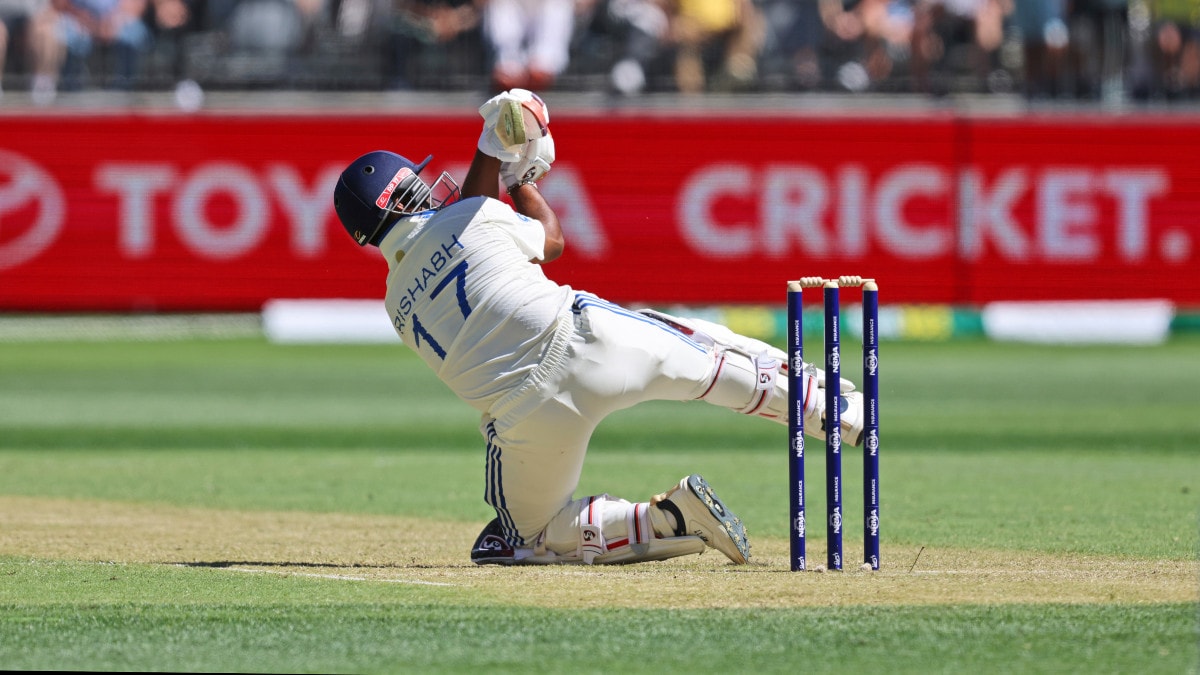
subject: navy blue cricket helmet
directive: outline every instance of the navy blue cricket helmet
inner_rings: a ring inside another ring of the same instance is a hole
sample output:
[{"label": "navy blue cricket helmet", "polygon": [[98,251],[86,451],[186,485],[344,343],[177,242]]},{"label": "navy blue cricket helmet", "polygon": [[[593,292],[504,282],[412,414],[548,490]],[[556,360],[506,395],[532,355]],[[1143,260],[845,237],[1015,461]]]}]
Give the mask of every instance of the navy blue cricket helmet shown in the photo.
[{"label": "navy blue cricket helmet", "polygon": [[[334,189],[334,207],[340,221],[360,247],[369,244],[377,246],[399,217],[443,206],[459,196],[459,187],[447,173],[443,172],[431,186],[418,176],[431,160],[431,155],[417,165],[399,154],[386,151],[373,151],[358,158],[343,171]],[[439,189],[439,195],[434,195],[434,189]]]}]

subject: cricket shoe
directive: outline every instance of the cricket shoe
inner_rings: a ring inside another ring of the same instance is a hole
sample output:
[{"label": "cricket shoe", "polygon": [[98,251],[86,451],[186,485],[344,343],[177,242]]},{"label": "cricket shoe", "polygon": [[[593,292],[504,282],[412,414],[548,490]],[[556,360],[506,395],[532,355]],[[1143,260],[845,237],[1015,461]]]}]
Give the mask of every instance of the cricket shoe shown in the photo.
[{"label": "cricket shoe", "polygon": [[736,564],[745,564],[750,556],[750,546],[746,531],[740,518],[730,511],[717,496],[709,484],[700,475],[694,474],[684,478],[673,488],[652,498],[650,503],[674,517],[674,534],[679,537],[693,535],[703,540],[707,546],[718,550]]}]

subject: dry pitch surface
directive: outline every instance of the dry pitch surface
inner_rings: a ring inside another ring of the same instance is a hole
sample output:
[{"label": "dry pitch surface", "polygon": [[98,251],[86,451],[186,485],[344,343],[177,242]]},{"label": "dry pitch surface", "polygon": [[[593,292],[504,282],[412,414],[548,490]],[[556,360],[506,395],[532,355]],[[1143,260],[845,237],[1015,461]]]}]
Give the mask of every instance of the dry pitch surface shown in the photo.
[{"label": "dry pitch surface", "polygon": [[[240,573],[338,579],[351,583],[397,583],[452,587],[476,594],[478,602],[568,608],[593,606],[661,608],[666,597],[674,608],[872,605],[1041,603],[1167,603],[1200,601],[1200,562],[1142,560],[1084,555],[885,546],[883,571],[872,573],[859,571],[855,562],[842,573],[789,573],[786,540],[750,536],[753,547],[751,564],[735,567],[717,552],[664,562],[620,567],[476,567],[466,555],[481,524],[444,523],[397,517],[281,512],[249,512],[68,499],[0,497],[0,555],[59,560],[204,566]],[[810,566],[824,558],[824,540],[810,541]],[[848,561],[858,556],[847,537]]]}]

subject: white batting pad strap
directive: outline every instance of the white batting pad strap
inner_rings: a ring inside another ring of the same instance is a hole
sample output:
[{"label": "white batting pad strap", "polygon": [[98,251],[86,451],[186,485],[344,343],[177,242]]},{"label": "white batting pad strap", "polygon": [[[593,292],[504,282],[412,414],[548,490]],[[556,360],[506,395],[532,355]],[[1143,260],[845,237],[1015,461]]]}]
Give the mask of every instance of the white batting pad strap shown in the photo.
[{"label": "white batting pad strap", "polygon": [[580,541],[580,555],[585,564],[593,564],[594,559],[603,554],[605,550],[602,528],[597,525],[583,525],[580,529],[581,538]]},{"label": "white batting pad strap", "polygon": [[766,409],[774,394],[776,379],[779,371],[780,361],[763,355],[753,357],[753,362],[756,370],[755,387],[757,393],[752,399],[749,405],[739,411],[743,414],[755,414],[761,410]]},{"label": "white batting pad strap", "polygon": [[[624,544],[633,548],[635,552],[644,553],[655,536],[649,513],[650,504],[646,501],[629,505],[626,515],[626,528],[627,538]],[[610,541],[606,543],[610,551],[616,548],[620,541]]]},{"label": "white batting pad strap", "polygon": [[606,552],[605,539],[603,533],[603,516],[604,506],[607,495],[587,497],[582,506],[579,521],[579,545],[577,553],[585,564],[593,564],[594,559]]}]

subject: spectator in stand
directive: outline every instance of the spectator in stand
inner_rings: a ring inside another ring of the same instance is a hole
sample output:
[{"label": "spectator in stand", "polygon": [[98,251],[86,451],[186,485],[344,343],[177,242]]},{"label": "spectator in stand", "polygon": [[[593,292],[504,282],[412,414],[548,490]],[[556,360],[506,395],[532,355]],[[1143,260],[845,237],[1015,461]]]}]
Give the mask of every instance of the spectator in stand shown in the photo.
[{"label": "spectator in stand", "polygon": [[[764,17],[752,0],[609,0],[607,17],[617,26],[624,43],[620,55],[611,72],[613,88],[626,95],[638,94],[647,86],[645,71],[662,55],[674,54],[673,78],[676,89],[681,93],[692,94],[708,91],[747,90],[757,85],[758,61],[765,39],[766,30]],[[715,73],[706,57],[712,52],[720,53]]]},{"label": "spectator in stand", "polygon": [[58,13],[58,40],[66,49],[60,81],[63,89],[77,89],[83,86],[89,60],[97,44],[113,49],[114,63],[106,84],[116,89],[128,89],[133,86],[141,60],[150,43],[150,33],[142,18],[147,10],[147,0],[51,0],[54,8]]},{"label": "spectator in stand", "polygon": [[[1012,11],[1011,0],[919,0],[915,6],[911,55],[911,69],[914,89],[918,91],[940,93],[946,89],[945,82],[933,82],[934,70],[944,75],[955,69],[970,74],[984,87],[993,91],[1007,90],[1011,85],[1009,78],[992,74],[1002,72],[995,70],[997,53],[1003,42],[1005,17]],[[961,62],[952,62],[961,56]]]},{"label": "spectator in stand", "polygon": [[1072,0],[1069,13],[1070,45],[1068,56],[1070,93],[1078,98],[1093,99],[1102,97],[1106,99],[1121,99],[1124,95],[1124,78],[1127,61],[1128,0]]},{"label": "spectator in stand", "polygon": [[776,6],[782,4],[791,12],[789,21],[785,21],[778,36],[779,47],[788,62],[792,84],[803,91],[817,88],[823,80],[820,56],[820,52],[826,33],[821,17],[821,0],[781,0]]},{"label": "spectator in stand", "polygon": [[610,0],[606,5],[607,19],[613,27],[619,44],[617,58],[609,76],[613,89],[624,95],[640,94],[648,85],[646,72],[662,51],[668,34],[670,20],[663,5],[657,0]]},{"label": "spectator in stand", "polygon": [[1200,96],[1200,0],[1150,0],[1153,25],[1151,44],[1154,67],[1155,93],[1170,99]]},{"label": "spectator in stand", "polygon": [[[55,37],[56,14],[50,8],[48,0],[0,0],[0,79],[9,63],[7,56],[11,54],[19,68],[31,74],[31,89],[34,102],[39,105],[48,104],[54,100],[58,73],[61,66],[61,50]],[[4,91],[0,85],[0,97]]]},{"label": "spectator in stand", "polygon": [[835,83],[842,88],[852,91],[862,91],[869,87],[870,82],[863,64],[863,38],[864,32],[862,22],[855,11],[856,7],[854,0],[817,0],[818,14],[821,23],[822,39],[818,55],[823,79],[832,74]]},{"label": "spectator in stand", "polygon": [[[23,43],[28,25],[36,10],[31,0],[0,0],[0,96],[3,95],[2,81],[7,63],[7,54],[10,42],[17,46]],[[23,51],[17,47],[14,52]]]},{"label": "spectator in stand", "polygon": [[845,3],[840,0],[821,0],[821,17],[832,37],[839,43],[859,46],[858,58],[842,63],[837,72],[837,80],[842,87],[851,91],[864,91],[886,80],[892,75],[895,62],[894,54],[907,54],[913,35],[913,9],[909,0],[855,0]]},{"label": "spectator in stand", "polygon": [[[388,27],[383,39],[385,76],[389,86],[395,89],[408,89],[422,82],[413,82],[414,78],[430,75],[421,56],[432,51],[438,55],[437,61],[452,71],[456,69],[464,73],[473,73],[484,66],[485,60],[480,48],[482,15],[481,5],[486,0],[393,0],[390,6],[395,18],[385,22]],[[441,73],[447,81],[453,76],[453,72]]]},{"label": "spectator in stand", "polygon": [[1069,31],[1066,24],[1066,0],[1014,0],[1014,23],[1019,33],[1023,49],[1025,95],[1030,98],[1056,97],[1062,94],[1065,60],[1069,43]]},{"label": "spectator in stand", "polygon": [[148,3],[147,14],[142,18],[152,34],[152,42],[168,52],[173,68],[173,74],[177,80],[183,77],[183,48],[182,39],[183,33],[191,27],[192,12],[190,4],[197,0],[152,0]]},{"label": "spectator in stand", "polygon": [[227,29],[231,45],[238,52],[283,58],[308,48],[314,26],[326,19],[324,0],[244,0],[235,3],[229,15]]},{"label": "spectator in stand", "polygon": [[569,64],[571,42],[574,34],[577,7],[575,0],[486,0],[483,9],[483,30],[492,58],[492,87],[496,92],[516,88],[538,91],[550,89]]},{"label": "spectator in stand", "polygon": [[[712,90],[719,91],[746,90],[756,86],[758,61],[765,37],[765,23],[761,13],[752,0],[667,0],[670,19],[669,38],[676,48],[675,73],[676,86],[681,93],[692,94]],[[705,52],[714,46],[721,54],[717,73],[710,74],[704,59]]]},{"label": "spectator in stand", "polygon": [[[111,65],[112,71],[101,75],[105,86],[125,90],[135,86],[142,60],[156,39],[173,44],[176,76],[182,75],[183,53],[177,35],[189,24],[191,13],[188,4],[194,0],[33,0],[40,8],[30,27],[29,43],[34,67],[32,93],[34,104],[45,105],[54,101],[60,84],[67,90],[82,88],[91,65]],[[111,59],[90,63],[97,47],[111,50]]]},{"label": "spectator in stand", "polygon": [[194,6],[201,4],[204,0],[151,0],[144,21],[151,31],[154,49],[163,55],[166,62],[170,64],[171,76],[175,84],[175,100],[177,105],[184,110],[196,110],[203,102],[203,93],[199,84],[189,78],[186,72],[187,55],[184,40],[186,34],[198,28]]}]

